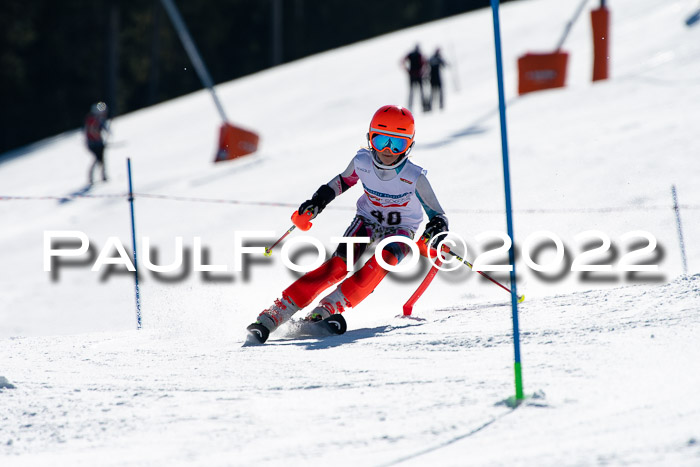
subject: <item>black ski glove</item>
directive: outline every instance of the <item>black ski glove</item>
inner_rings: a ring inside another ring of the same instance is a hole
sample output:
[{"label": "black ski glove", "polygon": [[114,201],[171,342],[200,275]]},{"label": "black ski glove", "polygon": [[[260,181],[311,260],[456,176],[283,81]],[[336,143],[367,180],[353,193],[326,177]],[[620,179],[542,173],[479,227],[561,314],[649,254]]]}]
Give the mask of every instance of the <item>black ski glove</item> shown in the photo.
[{"label": "black ski glove", "polygon": [[334,199],[336,195],[334,190],[326,184],[324,184],[315,192],[311,199],[306,201],[301,204],[298,210],[298,214],[301,215],[310,210],[313,214],[311,219],[315,218],[327,205],[330,202]]},{"label": "black ski glove", "polygon": [[448,231],[448,225],[447,218],[440,214],[436,214],[427,224],[422,237],[427,244],[432,237],[440,233]]}]

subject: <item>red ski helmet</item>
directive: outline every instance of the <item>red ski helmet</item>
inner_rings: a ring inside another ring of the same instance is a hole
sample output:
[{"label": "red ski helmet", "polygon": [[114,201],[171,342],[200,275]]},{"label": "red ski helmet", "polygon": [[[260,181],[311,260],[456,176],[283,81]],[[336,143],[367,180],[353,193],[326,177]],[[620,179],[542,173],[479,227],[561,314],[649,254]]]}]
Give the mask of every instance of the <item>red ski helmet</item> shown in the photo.
[{"label": "red ski helmet", "polygon": [[[403,155],[393,165],[399,164],[408,154],[414,143],[415,127],[414,119],[412,113],[406,108],[395,105],[385,105],[378,109],[373,116],[369,126],[368,139],[371,148],[378,152],[380,152],[388,147],[393,153]],[[379,163],[380,167],[387,168]]]}]

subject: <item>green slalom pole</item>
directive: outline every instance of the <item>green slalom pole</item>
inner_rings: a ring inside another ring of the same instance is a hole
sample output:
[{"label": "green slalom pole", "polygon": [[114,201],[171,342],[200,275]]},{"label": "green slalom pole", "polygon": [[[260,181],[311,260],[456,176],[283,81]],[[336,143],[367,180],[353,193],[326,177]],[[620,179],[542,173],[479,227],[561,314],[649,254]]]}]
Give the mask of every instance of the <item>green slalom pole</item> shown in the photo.
[{"label": "green slalom pole", "polygon": [[[507,136],[504,89],[499,16],[499,0],[491,0],[494,31],[498,86],[500,123],[503,163],[507,223],[508,235],[514,244],[509,166]],[[520,353],[520,342],[518,316],[518,298],[516,288],[515,261],[514,247],[510,247],[509,251],[511,290],[512,314],[515,361],[514,365],[516,394],[513,406],[519,404],[524,398],[522,375],[522,369]]]}]

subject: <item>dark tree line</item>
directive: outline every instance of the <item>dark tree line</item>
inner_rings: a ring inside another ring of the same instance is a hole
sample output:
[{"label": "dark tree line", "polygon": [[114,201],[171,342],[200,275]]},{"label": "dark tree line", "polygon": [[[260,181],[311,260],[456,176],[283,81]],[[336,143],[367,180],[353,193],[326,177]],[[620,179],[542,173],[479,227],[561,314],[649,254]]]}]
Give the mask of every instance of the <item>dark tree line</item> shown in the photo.
[{"label": "dark tree line", "polygon": [[[104,100],[111,105],[112,117],[200,89],[201,84],[159,0],[2,0],[0,8],[0,153],[82,125],[84,117],[93,101]],[[278,58],[285,62],[396,30],[489,5],[491,0],[175,0],[215,82],[220,83],[270,67]],[[281,26],[281,41],[275,41],[274,24]],[[272,53],[278,43],[282,44],[281,55]],[[279,8],[279,21],[273,21],[275,8]]]}]

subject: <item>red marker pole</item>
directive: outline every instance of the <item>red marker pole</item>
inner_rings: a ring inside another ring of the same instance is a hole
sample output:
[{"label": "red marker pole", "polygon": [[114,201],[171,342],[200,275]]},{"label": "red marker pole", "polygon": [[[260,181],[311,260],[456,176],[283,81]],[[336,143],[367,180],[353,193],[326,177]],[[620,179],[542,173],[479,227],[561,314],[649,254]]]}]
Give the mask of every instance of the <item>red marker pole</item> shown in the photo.
[{"label": "red marker pole", "polygon": [[599,8],[591,11],[591,19],[593,38],[594,59],[593,62],[593,73],[592,80],[595,81],[608,79],[609,75],[610,47],[610,35],[609,31],[610,21],[610,14],[603,0]]},{"label": "red marker pole", "polygon": [[442,264],[439,258],[436,258],[436,261],[431,268],[426,276],[421,283],[417,289],[411,296],[407,302],[403,306],[403,316],[411,316],[413,307],[417,301],[422,295],[430,284],[436,275],[439,270],[439,268]]}]

